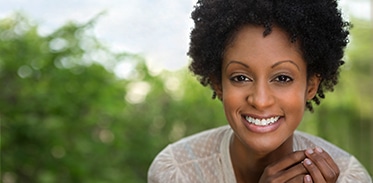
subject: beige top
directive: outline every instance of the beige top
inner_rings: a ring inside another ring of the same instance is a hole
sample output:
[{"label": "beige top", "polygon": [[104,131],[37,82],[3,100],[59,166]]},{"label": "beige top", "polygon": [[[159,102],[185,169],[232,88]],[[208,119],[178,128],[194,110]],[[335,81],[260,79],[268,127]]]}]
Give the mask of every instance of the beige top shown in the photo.
[{"label": "beige top", "polygon": [[[148,183],[195,183],[199,182],[204,183],[234,183],[236,181],[229,153],[229,143],[234,131],[227,125],[222,127],[217,128],[206,131],[187,137],[167,146],[164,150],[159,153],[152,163],[148,172]],[[294,151],[308,149],[306,148],[320,147],[330,154],[340,169],[340,174],[337,183],[373,183],[368,173],[355,157],[332,144],[318,137],[297,131],[294,134]]]}]

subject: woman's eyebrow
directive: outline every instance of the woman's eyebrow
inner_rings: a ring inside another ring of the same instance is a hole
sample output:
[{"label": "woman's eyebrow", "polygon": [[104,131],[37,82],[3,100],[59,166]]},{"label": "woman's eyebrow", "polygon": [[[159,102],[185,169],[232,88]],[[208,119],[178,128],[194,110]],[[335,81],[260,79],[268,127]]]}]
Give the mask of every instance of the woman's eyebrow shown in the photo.
[{"label": "woman's eyebrow", "polygon": [[249,68],[249,66],[244,63],[237,61],[233,60],[231,61],[226,65],[225,70],[227,70],[228,66],[231,64],[238,64],[244,66],[245,68]]},{"label": "woman's eyebrow", "polygon": [[287,63],[287,62],[292,64],[296,66],[299,71],[300,71],[300,68],[299,67],[294,61],[290,60],[282,60],[284,61],[280,61],[271,66],[271,68],[273,68],[281,64],[286,63]]}]

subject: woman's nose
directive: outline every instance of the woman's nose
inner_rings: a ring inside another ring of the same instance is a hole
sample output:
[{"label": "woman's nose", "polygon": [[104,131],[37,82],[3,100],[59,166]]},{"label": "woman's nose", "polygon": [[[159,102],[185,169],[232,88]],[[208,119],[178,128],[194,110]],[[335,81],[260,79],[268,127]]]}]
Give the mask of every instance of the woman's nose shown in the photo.
[{"label": "woman's nose", "polygon": [[249,93],[248,91],[247,102],[254,108],[260,110],[266,109],[267,108],[274,104],[275,100],[273,94],[273,93],[267,83],[255,83],[250,89]]}]

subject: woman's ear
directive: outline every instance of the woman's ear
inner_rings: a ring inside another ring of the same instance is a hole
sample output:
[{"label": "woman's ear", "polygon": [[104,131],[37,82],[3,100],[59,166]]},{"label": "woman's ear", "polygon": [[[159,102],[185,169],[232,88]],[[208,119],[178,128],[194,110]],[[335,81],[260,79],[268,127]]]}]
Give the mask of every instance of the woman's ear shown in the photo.
[{"label": "woman's ear", "polygon": [[312,76],[311,76],[308,81],[307,88],[307,92],[306,96],[307,100],[311,100],[316,94],[318,90],[321,80],[320,76],[316,74]]},{"label": "woman's ear", "polygon": [[214,91],[215,92],[217,97],[218,97],[218,99],[222,100],[223,91],[222,90],[222,85],[219,79],[215,78],[217,77],[210,76],[209,78],[211,82],[211,86]]}]

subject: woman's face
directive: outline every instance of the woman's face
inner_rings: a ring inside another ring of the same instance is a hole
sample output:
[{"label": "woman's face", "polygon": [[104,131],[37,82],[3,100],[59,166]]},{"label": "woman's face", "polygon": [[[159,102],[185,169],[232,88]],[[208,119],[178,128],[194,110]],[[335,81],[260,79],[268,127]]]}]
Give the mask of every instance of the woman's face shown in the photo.
[{"label": "woman's face", "polygon": [[232,43],[227,46],[222,65],[222,84],[214,86],[215,90],[223,103],[226,116],[229,123],[236,135],[245,146],[259,153],[267,153],[273,151],[290,138],[302,119],[305,109],[306,100],[312,99],[316,92],[319,82],[318,77],[312,77],[307,81],[306,64],[298,48],[297,43],[291,43],[289,38],[285,32],[274,26],[271,33],[265,37],[263,35],[264,28],[255,26],[247,26],[240,29],[237,33]]}]

